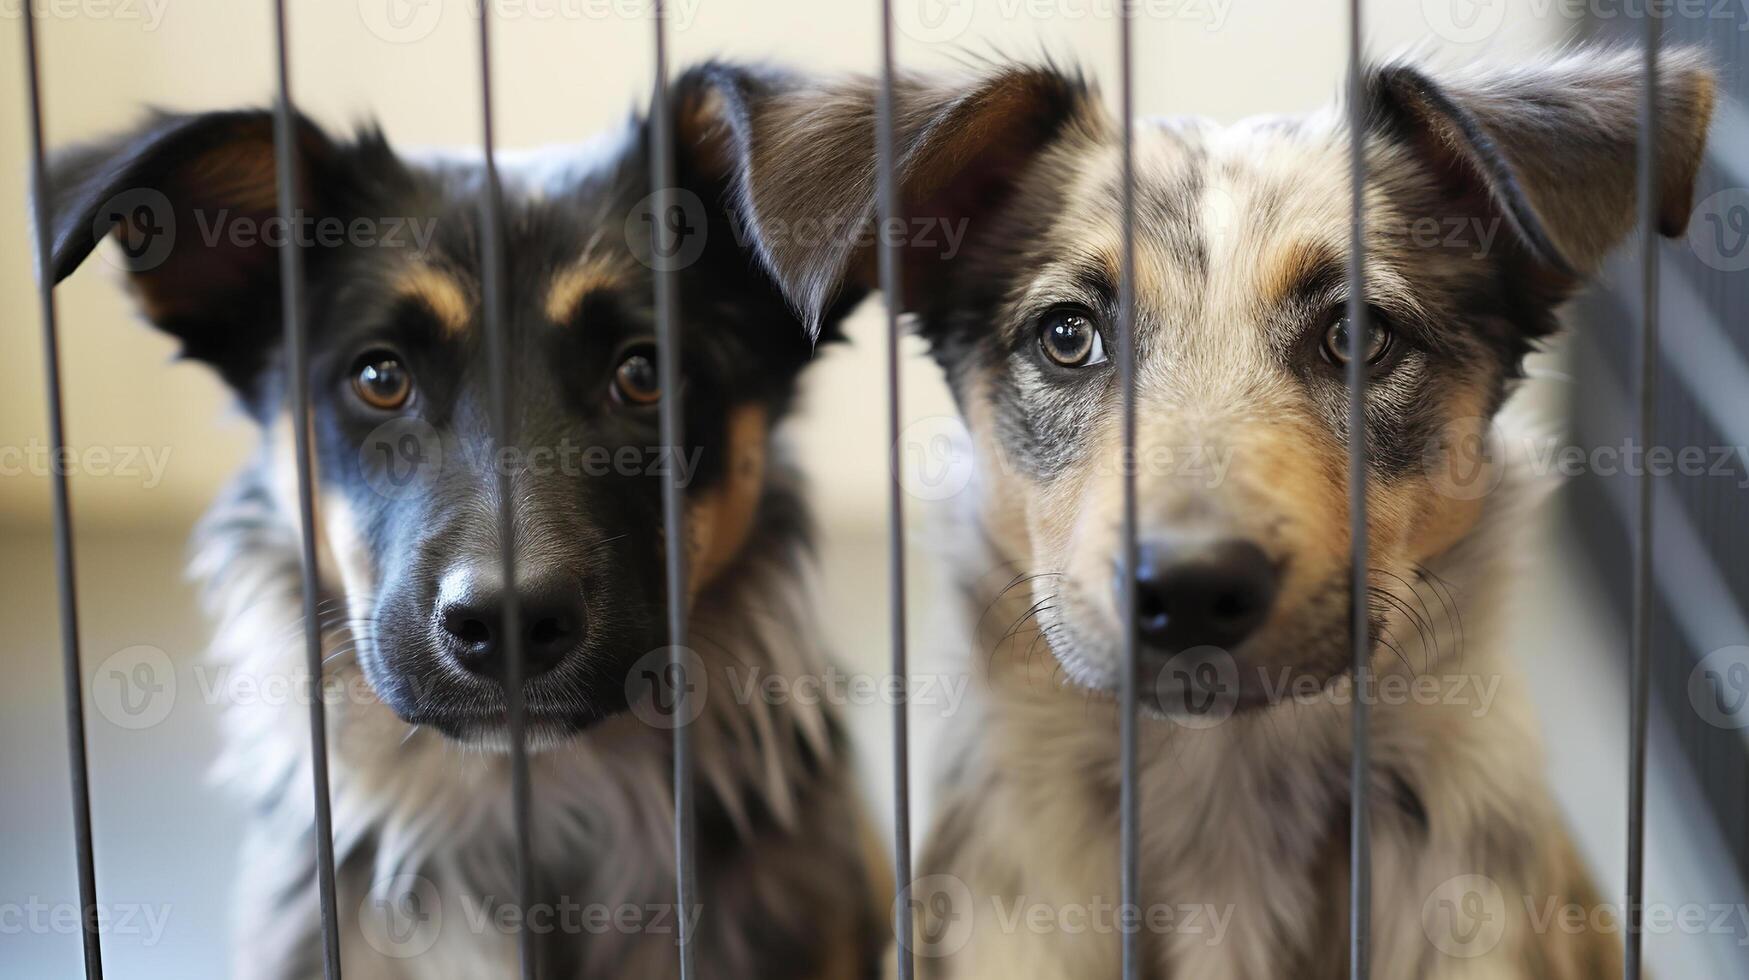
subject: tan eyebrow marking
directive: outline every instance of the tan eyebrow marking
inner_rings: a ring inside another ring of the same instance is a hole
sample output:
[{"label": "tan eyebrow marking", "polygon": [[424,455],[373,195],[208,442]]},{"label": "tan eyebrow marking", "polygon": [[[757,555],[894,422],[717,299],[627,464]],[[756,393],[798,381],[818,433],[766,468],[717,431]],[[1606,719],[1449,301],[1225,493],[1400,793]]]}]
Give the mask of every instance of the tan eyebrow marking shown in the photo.
[{"label": "tan eyebrow marking", "polygon": [[613,287],[621,283],[620,272],[616,265],[604,259],[584,259],[556,273],[548,290],[544,310],[549,320],[556,324],[567,324],[575,315],[583,299],[588,293]]},{"label": "tan eyebrow marking", "polygon": [[462,284],[454,277],[428,265],[413,265],[401,274],[396,284],[398,294],[421,301],[440,321],[446,331],[454,336],[467,330],[471,319],[472,305]]},{"label": "tan eyebrow marking", "polygon": [[1299,241],[1271,251],[1261,274],[1260,283],[1268,305],[1279,305],[1304,288],[1307,282],[1326,271],[1340,266],[1341,258],[1324,242]]}]

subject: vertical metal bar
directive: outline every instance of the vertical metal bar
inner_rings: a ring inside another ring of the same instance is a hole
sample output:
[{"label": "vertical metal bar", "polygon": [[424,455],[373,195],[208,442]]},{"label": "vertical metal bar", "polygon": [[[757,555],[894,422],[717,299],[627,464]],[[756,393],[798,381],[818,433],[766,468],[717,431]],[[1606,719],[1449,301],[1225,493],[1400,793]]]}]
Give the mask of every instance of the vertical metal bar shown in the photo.
[{"label": "vertical metal bar", "polygon": [[[903,497],[901,480],[900,321],[903,305],[900,239],[886,232],[900,217],[895,140],[895,59],[891,0],[881,0],[881,71],[876,131],[878,219],[881,223],[879,273],[887,320],[886,351],[887,360],[889,477],[888,494],[889,533],[888,538],[891,650],[890,670],[897,683],[897,697],[891,709],[894,801],[894,871],[901,895],[908,895],[912,876],[908,711],[908,665]],[[896,905],[894,925],[898,957],[898,980],[911,980],[915,969],[913,946],[914,918],[910,901]]]},{"label": "vertical metal bar", "polygon": [[[1641,976],[1647,750],[1651,670],[1654,482],[1648,469],[1638,476],[1639,491],[1633,574],[1633,634],[1630,658],[1630,717],[1626,921],[1624,972],[1625,980],[1637,980]],[[1660,21],[1649,9],[1644,15],[1644,74],[1638,136],[1638,197],[1641,238],[1642,314],[1640,369],[1639,437],[1643,447],[1652,447],[1655,433],[1659,345],[1658,341],[1659,263],[1657,224],[1658,163],[1656,149]]]},{"label": "vertical metal bar", "polygon": [[1366,426],[1365,405],[1370,326],[1367,314],[1365,266],[1366,239],[1365,214],[1367,91],[1364,78],[1362,0],[1350,0],[1349,77],[1349,107],[1351,202],[1352,212],[1347,305],[1349,353],[1347,366],[1351,551],[1352,672],[1353,680],[1351,749],[1350,904],[1350,968],[1352,980],[1365,980],[1370,976],[1372,888],[1370,837],[1370,638],[1369,633]]},{"label": "vertical metal bar", "polygon": [[1137,435],[1136,384],[1136,275],[1133,68],[1133,7],[1124,4],[1120,16],[1120,104],[1122,135],[1122,259],[1117,340],[1121,400],[1122,462],[1122,568],[1119,616],[1123,631],[1120,694],[1120,836],[1122,921],[1122,980],[1138,980],[1142,974],[1140,923],[1138,732],[1139,661],[1136,616],[1137,521],[1136,450]]},{"label": "vertical metal bar", "polygon": [[[67,741],[69,759],[84,969],[88,980],[99,980],[103,975],[98,920],[85,726],[72,516],[67,473],[59,466],[51,475],[51,497],[54,528]],[[51,239],[50,193],[46,162],[35,6],[25,2],[22,16],[26,59],[38,296],[43,330],[44,374],[50,458],[60,460],[66,443]]]},{"label": "vertical metal bar", "polygon": [[[684,673],[695,666],[687,655],[688,619],[683,486],[678,467],[670,467],[670,478],[663,486],[667,604],[671,675],[676,681],[673,743],[674,838],[676,861],[676,891],[680,980],[690,980],[695,974],[694,938],[688,913],[696,901],[696,875],[690,687]],[[654,219],[651,223],[660,388],[659,423],[664,450],[678,459],[684,437],[679,298],[675,270],[661,257],[677,254],[679,242],[665,237],[684,233],[677,224],[671,232],[667,219],[676,206],[674,197],[675,169],[666,29],[666,3],[656,0],[653,13],[655,81],[651,112],[651,173]]]},{"label": "vertical metal bar", "polygon": [[505,247],[501,187],[496,167],[491,58],[491,4],[482,4],[479,9],[479,60],[485,190],[482,206],[481,249],[482,324],[488,363],[494,450],[492,457],[497,482],[498,528],[504,597],[502,628],[506,654],[504,683],[512,768],[512,796],[518,909],[517,935],[521,977],[534,980],[538,969],[532,935],[526,921],[532,894],[530,823],[531,793],[526,741],[526,715],[520,599],[517,590],[517,543],[515,533],[515,426],[509,388],[509,339],[504,304]]},{"label": "vertical metal bar", "polygon": [[[307,670],[314,683],[308,708],[318,885],[325,977],[339,980],[341,971],[324,700],[322,696],[323,652],[319,611],[318,573],[314,519],[314,478],[309,411],[307,328],[305,316],[303,254],[296,236],[289,236],[280,249],[282,309],[287,357],[287,406],[294,438],[301,536],[301,583]],[[275,162],[279,211],[290,227],[295,227],[298,184],[298,129],[291,99],[286,7],[284,0],[275,0],[275,48],[278,94],[274,119]]]}]

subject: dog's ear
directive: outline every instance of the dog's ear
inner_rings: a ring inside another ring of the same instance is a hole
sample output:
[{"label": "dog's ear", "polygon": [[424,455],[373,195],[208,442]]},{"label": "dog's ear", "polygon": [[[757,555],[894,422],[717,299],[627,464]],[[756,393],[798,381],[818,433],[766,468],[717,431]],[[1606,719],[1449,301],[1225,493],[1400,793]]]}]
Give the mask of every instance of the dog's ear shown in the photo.
[{"label": "dog's ear", "polygon": [[[1489,214],[1502,220],[1534,268],[1529,270],[1549,301],[1562,299],[1635,227],[1637,194],[1636,155],[1644,68],[1637,51],[1586,51],[1527,68],[1480,71],[1436,79],[1408,64],[1387,65],[1372,73],[1372,117],[1378,133],[1409,148],[1413,157],[1437,179],[1447,216]],[[1673,238],[1685,232],[1715,96],[1715,80],[1698,48],[1664,50],[1659,59],[1656,147],[1658,231]]]},{"label": "dog's ear", "polygon": [[[48,174],[53,274],[57,283],[77,269],[108,234],[118,240],[117,261],[125,269],[140,309],[151,322],[182,341],[184,356],[210,363],[235,387],[244,392],[279,339],[278,239],[268,221],[278,213],[272,115],[265,111],[234,111],[191,115],[158,115],[136,131],[109,141],[77,147],[56,155]],[[300,120],[300,211],[311,219],[334,214],[348,185],[338,145],[309,121]]]},{"label": "dog's ear", "polygon": [[819,82],[788,74],[751,72],[718,65],[695,70],[688,78],[693,97],[676,116],[680,141],[711,147],[731,183],[731,208],[742,234],[812,331],[846,292],[862,293],[875,286],[875,247],[887,234],[903,245],[906,309],[914,308],[941,280],[958,244],[1008,199],[1021,172],[1095,96],[1080,77],[1051,68],[1009,67],[978,78],[945,80],[903,75],[895,79],[895,152],[905,228],[876,228],[875,120],[878,82],[860,77]]}]

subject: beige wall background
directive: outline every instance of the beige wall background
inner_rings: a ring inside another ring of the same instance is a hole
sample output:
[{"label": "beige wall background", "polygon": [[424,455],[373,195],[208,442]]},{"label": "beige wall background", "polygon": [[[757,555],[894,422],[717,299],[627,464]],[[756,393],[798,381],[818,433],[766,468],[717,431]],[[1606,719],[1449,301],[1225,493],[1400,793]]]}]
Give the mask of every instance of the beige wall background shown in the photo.
[{"label": "beige wall background", "polygon": [[[58,290],[70,438],[86,463],[74,473],[75,506],[81,526],[181,524],[191,520],[253,443],[251,426],[231,413],[223,388],[199,366],[174,363],[174,344],[133,318],[114,266],[94,259]],[[46,123],[51,146],[88,139],[128,127],[150,106],[192,110],[266,104],[273,94],[270,3],[229,0],[35,0],[41,9]],[[302,108],[333,129],[374,117],[400,145],[472,145],[480,135],[474,35],[479,0],[293,0],[291,12],[294,96]],[[1309,109],[1336,94],[1344,71],[1347,5],[1339,0],[1140,0],[1136,28],[1136,97],[1142,114],[1232,117]],[[495,60],[500,140],[508,148],[574,140],[622,119],[646,93],[653,64],[646,0],[495,0]],[[47,520],[47,478],[19,452],[44,444],[44,409],[26,201],[27,154],[18,0],[0,0],[0,135],[0,266],[0,523]],[[1115,97],[1116,0],[898,0],[900,60],[909,67],[942,69],[982,58],[1045,52],[1085,65]],[[824,521],[866,524],[884,519],[879,304],[870,303],[850,327],[855,344],[830,351],[812,375],[806,413],[795,429],[801,455],[813,472]],[[773,59],[821,70],[874,70],[878,51],[876,7],[862,0],[671,0],[674,65],[716,55]],[[1441,59],[1539,50],[1560,37],[1564,23],[1533,14],[1538,5],[1472,5],[1466,0],[1371,3],[1369,36],[1379,52],[1419,45]],[[932,364],[914,357],[905,374],[905,415],[911,420],[952,413]],[[128,453],[140,453],[136,473],[108,472]],[[1480,11],[1480,23],[1453,16]],[[163,465],[155,479],[145,460]]]}]

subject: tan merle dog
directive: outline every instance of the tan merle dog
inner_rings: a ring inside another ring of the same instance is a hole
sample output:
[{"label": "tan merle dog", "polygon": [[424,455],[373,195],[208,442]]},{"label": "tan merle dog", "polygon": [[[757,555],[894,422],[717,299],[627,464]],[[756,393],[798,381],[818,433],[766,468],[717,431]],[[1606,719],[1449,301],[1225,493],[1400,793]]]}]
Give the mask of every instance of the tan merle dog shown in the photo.
[{"label": "tan merle dog", "polygon": [[[484,183],[478,158],[399,155],[373,130],[344,141],[301,125],[303,208],[293,231],[306,245],[318,510],[342,959],[348,980],[516,976],[513,842],[505,720],[496,474],[509,467],[515,492],[532,772],[535,906],[527,913],[544,977],[616,979],[676,976],[676,916],[697,923],[699,977],[855,980],[872,974],[887,932],[882,863],[871,862],[842,730],[829,705],[734,695],[771,675],[796,680],[824,669],[809,587],[809,515],[774,435],[813,345],[728,212],[744,148],[717,87],[789,85],[779,76],[712,64],[675,83],[683,235],[680,266],[687,446],[661,451],[649,257],[647,124],[637,117],[589,145],[503,161],[515,446],[492,445],[482,349],[478,220]],[[297,504],[283,352],[271,115],[249,111],[156,117],[129,136],[64,154],[51,174],[55,275],[67,277],[114,227],[142,313],[227,380],[264,435],[260,454],[219,501],[200,533],[196,564],[218,626],[213,652],[227,691],[284,689],[303,674]],[[294,980],[321,976],[305,701],[238,697],[227,708],[221,774],[251,807],[236,904],[235,976]],[[667,691],[661,488],[676,467],[686,484],[696,718],[699,907],[675,911],[670,716],[654,710]],[[856,296],[821,317],[829,329]]]},{"label": "tan merle dog", "polygon": [[[1344,368],[1350,203],[1346,112],[1335,106],[1305,118],[1256,120],[1228,127],[1184,119],[1139,122],[1136,155],[1139,616],[1147,713],[1140,736],[1143,973],[1154,980],[1302,980],[1346,976],[1350,622]],[[1374,977],[1594,980],[1619,970],[1620,935],[1550,925],[1549,909],[1600,902],[1546,787],[1524,690],[1494,636],[1495,603],[1508,580],[1511,522],[1533,491],[1509,458],[1467,475],[1455,454],[1501,411],[1529,350],[1556,330],[1556,310],[1634,226],[1638,60],[1627,54],[1585,50],[1523,67],[1430,74],[1408,63],[1371,69],[1365,137],[1370,380],[1366,417],[1373,666]],[[1113,328],[1120,276],[1120,129],[1082,79],[1051,68],[1014,67],[970,77],[902,79],[898,110],[905,216],[904,304],[945,370],[970,429],[978,471],[957,559],[979,641],[965,661],[987,683],[960,728],[918,874],[920,975],[932,978],[1117,977],[1117,727],[1120,458]],[[805,313],[870,280],[872,82],[856,78],[799,94],[742,93],[753,139],[742,205],[754,225],[821,224],[856,230],[831,247],[779,247],[762,253]],[[1683,232],[1715,91],[1695,51],[1669,51],[1660,72],[1658,232]],[[954,255],[912,239],[926,222],[960,223],[965,246]]]}]

